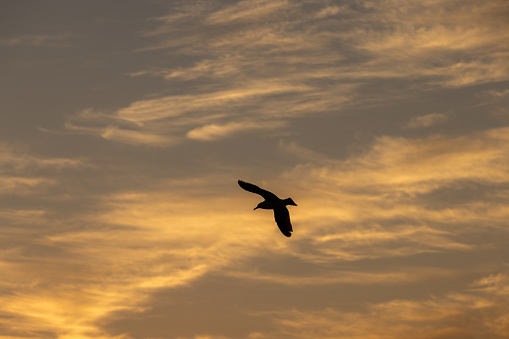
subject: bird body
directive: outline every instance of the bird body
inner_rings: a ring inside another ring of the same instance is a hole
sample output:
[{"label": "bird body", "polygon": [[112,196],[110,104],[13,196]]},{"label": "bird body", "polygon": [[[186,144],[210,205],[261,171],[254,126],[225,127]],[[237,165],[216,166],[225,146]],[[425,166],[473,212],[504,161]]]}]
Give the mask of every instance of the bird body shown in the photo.
[{"label": "bird body", "polygon": [[238,183],[240,187],[249,192],[261,195],[265,200],[261,202],[254,208],[255,210],[259,208],[264,209],[270,209],[274,210],[274,214],[275,220],[278,226],[281,231],[285,236],[290,237],[293,231],[288,210],[286,207],[288,205],[292,205],[297,206],[291,198],[283,199],[278,198],[276,195],[255,185],[239,180]]},{"label": "bird body", "polygon": [[266,209],[273,209],[286,206],[287,205],[296,205],[289,197],[288,199],[280,200],[282,199],[276,200],[266,200],[258,204],[254,209],[259,209],[257,208]]}]

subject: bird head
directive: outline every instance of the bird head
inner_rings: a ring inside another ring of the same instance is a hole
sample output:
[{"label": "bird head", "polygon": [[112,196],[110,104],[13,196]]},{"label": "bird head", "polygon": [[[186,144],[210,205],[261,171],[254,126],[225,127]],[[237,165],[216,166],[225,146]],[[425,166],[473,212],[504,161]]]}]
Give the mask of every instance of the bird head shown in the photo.
[{"label": "bird head", "polygon": [[289,198],[285,199],[285,201],[286,205],[290,205],[297,206],[297,204],[290,198]]},{"label": "bird head", "polygon": [[252,210],[255,210],[259,208],[263,208],[261,206],[262,203],[260,203]]}]

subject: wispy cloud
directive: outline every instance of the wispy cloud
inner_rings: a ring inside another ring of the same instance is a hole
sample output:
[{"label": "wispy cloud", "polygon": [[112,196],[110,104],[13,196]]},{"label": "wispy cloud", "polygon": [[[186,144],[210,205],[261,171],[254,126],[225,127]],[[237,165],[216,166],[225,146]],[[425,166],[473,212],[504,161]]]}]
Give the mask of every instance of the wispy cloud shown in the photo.
[{"label": "wispy cloud", "polygon": [[[0,218],[7,223],[0,233],[0,264],[4,277],[0,286],[6,293],[0,294],[1,311],[0,329],[9,329],[14,336],[35,336],[39,333],[58,333],[63,338],[96,336],[103,338],[124,338],[125,336],[109,336],[99,327],[104,321],[114,319],[117,311],[140,312],[144,310],[143,304],[151,294],[159,289],[186,286],[209,273],[240,264],[260,247],[275,246],[281,239],[271,239],[276,229],[255,227],[260,218],[247,217],[241,208],[232,213],[231,198],[186,197],[171,183],[157,192],[132,192],[103,197],[102,212],[67,218],[60,214],[58,222],[54,222],[55,212],[47,213],[43,210],[0,210]],[[60,222],[74,226],[59,227]],[[202,206],[200,213],[196,213],[196,206]],[[243,230],[239,231],[238,223],[243,223]],[[40,225],[36,229],[28,225]]]},{"label": "wispy cloud", "polygon": [[[484,3],[436,1],[413,2],[397,0],[360,4],[349,0],[340,7],[331,5],[329,1],[261,1],[245,0],[236,3],[206,2],[176,5],[172,14],[157,18],[158,27],[143,34],[155,42],[144,50],[167,50],[182,61],[167,68],[132,70],[132,76],[151,75],[164,77],[171,88],[186,88],[168,96],[136,101],[112,114],[111,119],[134,122],[140,126],[137,132],[122,132],[122,136],[110,140],[135,144],[162,144],[150,123],[157,120],[157,125],[168,132],[171,139],[195,134],[191,130],[206,129],[210,126],[232,126],[239,123],[240,111],[247,125],[253,125],[259,116],[287,120],[302,116],[337,112],[348,105],[361,105],[387,100],[387,91],[371,92],[369,98],[362,94],[366,88],[382,82],[395,86],[395,81],[413,81],[413,87],[398,87],[393,94],[419,89],[461,87],[509,79],[507,22],[501,14],[509,11],[504,0],[495,0]],[[190,124],[179,131],[174,130],[175,125],[183,126],[190,120],[221,115],[205,124]],[[438,115],[410,123],[419,125],[438,123]],[[224,133],[223,138],[234,134]]]},{"label": "wispy cloud", "polygon": [[[270,213],[256,214],[246,208],[254,197],[244,194],[230,178],[217,176],[180,180],[158,181],[157,189],[137,189],[101,195],[101,208],[78,218],[61,217],[59,223],[82,225],[63,229],[50,221],[53,215],[37,209],[23,211],[1,210],[0,217],[10,223],[12,233],[22,225],[39,224],[42,228],[24,227],[22,241],[14,244],[8,233],[3,233],[5,242],[12,244],[1,252],[2,272],[13,278],[4,281],[2,288],[21,292],[1,295],[2,313],[16,333],[60,332],[64,338],[103,333],[100,325],[117,319],[121,314],[147,312],[151,295],[157,291],[187,287],[211,274],[249,282],[280,285],[290,288],[317,286],[393,286],[399,284],[419,284],[462,275],[461,271],[422,264],[418,267],[390,261],[391,258],[410,258],[416,255],[478,251],[478,245],[471,241],[481,227],[502,230],[509,216],[505,207],[507,175],[509,163],[506,152],[509,134],[504,127],[460,137],[437,136],[419,139],[380,137],[362,153],[343,160],[331,159],[294,144],[282,144],[296,156],[303,154],[306,163],[285,174],[276,186],[290,180],[295,184],[292,195],[301,208],[291,210],[296,236],[291,242],[279,235]],[[323,337],[337,337],[339,332],[356,339],[365,337],[364,327],[377,335],[375,328],[362,326],[374,317],[380,326],[399,319],[404,325],[392,330],[395,337],[407,337],[414,321],[425,322],[432,328],[429,335],[438,335],[452,314],[468,314],[473,310],[489,310],[480,306],[495,300],[489,294],[505,295],[505,278],[493,275],[471,286],[480,292],[465,292],[447,295],[439,300],[394,300],[373,304],[363,313],[335,309],[315,312],[278,310],[278,332],[266,335],[277,338],[284,333],[307,333],[324,321],[331,331],[317,332]],[[467,182],[494,186],[489,206],[475,195],[464,198],[440,200],[431,195],[441,190],[464,189]],[[299,270],[278,267],[273,259],[266,265],[253,266],[252,261],[267,256],[300,262]],[[367,270],[362,264],[376,262],[377,270]],[[44,256],[27,249],[45,247]],[[499,335],[498,329],[489,326],[489,334]],[[301,271],[307,264],[312,275]],[[492,312],[506,311],[498,305]],[[439,309],[445,312],[430,317]]]},{"label": "wispy cloud", "polygon": [[[316,0],[290,1],[246,0],[230,2],[212,1],[170,3],[168,13],[151,21],[152,29],[139,34],[145,45],[133,52],[135,63],[121,61],[122,67],[139,67],[125,70],[133,83],[152,75],[163,86],[104,106],[91,102],[66,117],[65,130],[50,137],[80,134],[137,147],[112,145],[88,154],[105,164],[100,173],[91,173],[92,160],[79,157],[43,156],[0,142],[0,291],[0,331],[11,337],[37,337],[126,339],[155,334],[135,335],[125,328],[130,317],[149,322],[169,315],[156,308],[160,294],[202,291],[210,300],[231,299],[235,316],[268,312],[271,316],[244,326],[237,336],[191,329],[179,337],[199,339],[249,338],[462,338],[469,335],[499,339],[507,332],[508,275],[499,269],[507,231],[509,187],[509,128],[480,123],[482,130],[446,135],[435,132],[449,125],[449,108],[436,103],[410,110],[436,94],[481,93],[476,99],[500,103],[508,97],[503,81],[509,80],[508,7],[505,1],[391,0],[369,2]],[[290,194],[299,206],[290,210],[295,232],[290,240],[280,235],[270,211],[251,211],[261,197],[245,193],[234,182],[250,174],[261,185],[285,197]],[[365,110],[390,102],[399,116],[392,133],[379,128],[369,143],[340,145],[338,134],[351,127],[345,124],[319,142],[305,122],[335,123],[366,121],[347,132],[369,133],[378,120]],[[233,143],[213,141],[249,134],[273,139],[261,145],[248,139],[259,154]],[[3,45],[50,45],[59,41],[46,36],[27,36],[3,40]],[[237,299],[208,286],[215,279],[229,288],[250,290]],[[259,299],[269,290],[278,297],[263,304]],[[109,324],[120,319],[125,322],[114,335]],[[90,152],[83,146],[66,145],[66,151]],[[279,142],[273,138],[285,132],[296,138]],[[212,303],[213,314],[221,314],[220,303]],[[201,310],[199,297],[193,296],[194,310]],[[336,146],[350,150],[339,157]],[[240,319],[225,317],[228,326]],[[175,297],[170,303],[182,314]],[[459,122],[461,107],[454,107]],[[243,163],[247,158],[257,165]]]},{"label": "wispy cloud", "polygon": [[85,159],[81,158],[47,158],[34,155],[25,150],[20,146],[16,148],[5,143],[0,142],[0,165],[3,170],[25,170],[30,167],[45,168],[49,167],[54,169],[71,168],[75,168],[87,166]]},{"label": "wispy cloud", "polygon": [[149,121],[175,117],[196,112],[198,116],[206,116],[216,112],[226,111],[225,113],[232,114],[231,109],[257,103],[260,98],[268,96],[288,93],[295,94],[308,90],[307,86],[294,84],[272,82],[259,82],[248,84],[239,88],[209,93],[195,95],[171,96],[155,99],[139,101],[133,103],[128,107],[121,109],[116,112],[116,117],[123,120],[130,121],[138,124],[142,124]]},{"label": "wispy cloud", "polygon": [[294,286],[314,286],[327,285],[350,284],[358,286],[361,285],[368,285],[372,286],[379,285],[409,284],[424,281],[428,281],[439,278],[449,277],[454,275],[451,271],[435,269],[425,269],[421,268],[417,269],[406,268],[405,271],[402,270],[375,272],[350,271],[346,269],[338,270],[338,272],[332,274],[296,275],[284,274],[271,272],[257,271],[251,271],[247,270],[238,272],[234,271],[226,272],[226,276],[263,282],[275,283],[291,287]]},{"label": "wispy cloud", "polygon": [[509,89],[498,90],[496,89],[490,89],[492,90],[487,90],[482,92],[482,93],[484,96],[488,96],[498,98],[509,96]]},{"label": "wispy cloud", "polygon": [[221,24],[238,21],[241,21],[243,24],[247,22],[257,22],[264,19],[270,15],[277,15],[282,10],[288,7],[288,1],[282,0],[271,1],[265,0],[252,1],[250,0],[243,0],[231,6],[214,12],[208,16],[207,21],[216,24],[220,23]]},{"label": "wispy cloud", "polygon": [[432,126],[438,124],[442,123],[448,120],[448,116],[444,114],[440,113],[432,113],[426,115],[414,117],[409,122],[404,125],[405,128],[423,128]]},{"label": "wispy cloud", "polygon": [[21,46],[44,47],[69,47],[70,45],[69,40],[71,36],[70,34],[46,35],[35,34],[33,35],[22,35],[9,38],[0,38],[0,46]]},{"label": "wispy cloud", "polygon": [[0,184],[1,190],[0,195],[5,194],[23,194],[31,192],[35,189],[45,185],[51,185],[54,181],[52,177],[43,172],[49,170],[58,171],[66,169],[76,169],[90,166],[84,158],[47,158],[34,155],[25,150],[21,146],[15,147],[5,143],[0,142]]},{"label": "wispy cloud", "polygon": [[[118,110],[112,114],[97,113],[87,109],[69,118],[65,125],[67,130],[79,133],[97,135],[109,140],[123,143],[159,146],[171,146],[185,138],[208,141],[229,137],[240,131],[273,129],[281,129],[286,125],[286,121],[293,116],[303,116],[315,108],[331,110],[334,106],[328,98],[322,98],[307,85],[276,82],[264,82],[256,81],[244,86],[238,86],[238,88],[194,95],[178,95],[133,102],[130,106]],[[334,101],[339,105],[348,101],[349,86],[345,86],[343,96],[335,97]]]},{"label": "wispy cloud", "polygon": [[[508,311],[507,302],[507,295],[488,290],[478,292],[465,291],[419,300],[393,300],[385,303],[369,304],[364,312],[349,312],[339,311],[332,308],[316,311],[301,311],[295,310],[277,313],[278,332],[297,338],[346,338],[350,339],[359,338],[463,338],[467,335],[482,338],[487,337],[499,339],[506,338],[508,327],[506,316]],[[497,276],[504,277],[505,273]]]},{"label": "wispy cloud", "polygon": [[122,129],[117,126],[109,126],[100,131],[100,136],[107,140],[123,143],[129,144],[140,145],[163,146],[168,146],[174,144],[174,142],[171,137],[159,134],[145,133],[141,131]]},{"label": "wispy cloud", "polygon": [[187,133],[187,137],[191,139],[206,141],[211,140],[222,138],[244,131],[252,130],[256,130],[260,129],[265,130],[280,128],[285,123],[274,121],[264,123],[262,122],[246,122],[248,123],[231,122],[224,125],[218,125],[214,124],[208,125],[198,128],[192,130]]},{"label": "wispy cloud", "polygon": [[[313,239],[306,247],[311,246],[312,251],[296,251],[292,254],[312,262],[324,262],[393,256],[406,256],[418,253],[442,251],[472,251],[474,240],[466,241],[470,232],[477,232],[477,227],[503,228],[507,214],[505,203],[507,192],[509,161],[504,150],[509,140],[506,128],[499,128],[461,137],[436,136],[414,140],[402,138],[380,137],[365,152],[342,161],[316,156],[301,147],[291,147],[289,151],[313,162],[300,165],[286,174],[286,180],[302,183],[304,201],[299,202],[309,207],[305,211],[297,209],[292,214],[308,225],[303,231]],[[483,194],[476,193],[478,185]]]},{"label": "wispy cloud", "polygon": [[[504,127],[475,133],[468,136],[451,137],[440,135],[419,139],[410,139],[386,136],[378,137],[370,148],[365,153],[345,161],[337,161],[335,166],[314,169],[310,166],[299,166],[290,175],[308,171],[318,175],[313,178],[339,184],[339,187],[371,186],[374,190],[380,187],[392,187],[403,190],[408,193],[427,192],[449,181],[471,180],[498,183],[507,181],[506,171],[509,161],[502,150],[509,141],[507,135],[508,129]],[[337,170],[339,175],[335,175]]]}]

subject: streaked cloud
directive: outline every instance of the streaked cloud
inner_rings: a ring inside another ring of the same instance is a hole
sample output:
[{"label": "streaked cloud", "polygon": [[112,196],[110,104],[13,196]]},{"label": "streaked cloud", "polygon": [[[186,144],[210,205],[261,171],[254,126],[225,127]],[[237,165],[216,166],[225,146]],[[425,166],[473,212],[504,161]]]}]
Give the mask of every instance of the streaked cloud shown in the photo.
[{"label": "streaked cloud", "polygon": [[255,22],[265,19],[268,15],[277,15],[280,10],[282,10],[289,5],[288,1],[282,1],[278,0],[274,1],[262,0],[257,1],[243,0],[223,9],[216,11],[207,18],[209,22],[216,24],[220,23],[221,24],[237,21],[241,21],[243,24],[250,21]]},{"label": "streaked cloud", "polygon": [[5,194],[24,194],[29,193],[38,188],[55,183],[54,179],[43,172],[49,169],[55,171],[60,171],[66,169],[76,169],[90,166],[84,158],[47,158],[38,156],[31,154],[20,145],[14,146],[0,142],[0,186],[1,190],[0,195]]},{"label": "streaked cloud", "polygon": [[167,137],[163,135],[144,133],[139,131],[122,129],[116,126],[108,126],[106,129],[100,132],[100,136],[108,140],[122,143],[138,145],[166,146],[171,145],[172,141],[170,137]]},{"label": "streaked cloud", "polygon": [[[482,4],[455,2],[445,7],[446,1],[429,1],[416,3],[407,1],[396,0],[365,6],[367,12],[360,18],[355,30],[348,32],[349,38],[358,42],[359,48],[374,58],[364,66],[373,74],[388,75],[392,73],[395,77],[415,77],[431,79],[431,83],[447,86],[462,86],[507,79],[507,65],[503,60],[503,55],[508,54],[505,33],[500,34],[500,27],[505,25],[499,13],[508,11],[506,4],[500,0]],[[377,27],[376,31],[369,30],[369,27]]]},{"label": "streaked cloud", "polygon": [[[509,6],[507,1],[413,0],[356,1],[210,0],[195,2],[125,2],[121,11],[112,3],[79,2],[70,6],[10,6],[16,16],[3,21],[9,32],[0,42],[7,55],[1,84],[2,137],[0,158],[0,335],[10,338],[109,339],[167,338],[177,339],[336,338],[504,338],[507,332],[508,263],[509,133],[507,107],[509,72]],[[298,204],[289,208],[295,233],[288,239],[280,234],[271,211],[251,210],[262,199],[239,188],[236,179],[252,182]],[[47,29],[73,35],[46,35]]]},{"label": "streaked cloud", "polygon": [[[309,207],[304,211],[297,209],[293,214],[308,226],[300,231],[313,239],[306,247],[314,250],[304,251],[300,248],[292,254],[311,262],[347,261],[392,256],[406,256],[419,253],[447,251],[471,251],[475,249],[474,241],[468,234],[477,232],[477,227],[504,228],[507,212],[504,201],[508,195],[507,190],[509,163],[505,150],[508,141],[506,128],[499,128],[461,137],[434,136],[421,139],[411,139],[388,137],[378,137],[371,146],[360,154],[341,161],[316,156],[301,147],[290,147],[291,152],[313,162],[300,165],[286,174],[285,180],[300,183],[304,200],[298,204]],[[468,191],[478,184],[488,196],[476,196],[475,192]],[[446,195],[448,200],[439,196]]]},{"label": "streaked cloud", "polygon": [[[260,229],[257,225],[262,217],[248,217],[240,207],[232,213],[231,197],[200,197],[185,188],[196,188],[197,180],[191,180],[186,184],[180,181],[164,183],[158,191],[136,191],[103,196],[100,209],[66,216],[51,209],[0,209],[0,218],[4,223],[0,236],[0,266],[5,277],[0,284],[0,301],[3,306],[0,312],[0,331],[8,331],[15,337],[30,337],[48,333],[58,333],[61,338],[91,337],[112,338],[129,338],[127,335],[106,335],[99,324],[115,319],[117,313],[128,312],[135,313],[144,311],[151,294],[160,289],[176,288],[189,285],[206,274],[239,265],[262,247],[272,247],[282,243],[282,239],[271,237],[277,227]],[[198,180],[202,185],[201,191],[208,192],[207,180]],[[196,213],[197,206],[202,206],[200,213]],[[244,226],[241,231],[238,226],[239,221]]]},{"label": "streaked cloud", "polygon": [[509,89],[498,90],[496,89],[489,89],[491,90],[486,90],[482,92],[483,95],[497,98],[509,96]]},{"label": "streaked cloud", "polygon": [[[333,264],[380,260],[426,253],[474,252],[478,247],[469,241],[474,228],[490,219],[490,227],[501,226],[508,216],[503,207],[503,194],[488,206],[474,198],[456,206],[446,202],[440,209],[423,203],[424,195],[450,186],[459,179],[501,184],[506,181],[507,160],[504,151],[507,141],[505,129],[494,129],[464,137],[432,137],[414,140],[381,136],[366,152],[343,161],[328,159],[325,167],[300,166],[287,174],[287,180],[300,183],[304,193],[295,192],[305,210],[292,209],[292,216],[298,235],[291,243],[274,236],[278,232],[269,214],[248,214],[243,202],[233,199],[230,192],[219,197],[206,194],[219,180],[190,180],[191,191],[181,182],[168,182],[156,191],[134,191],[103,197],[102,212],[88,217],[88,222],[102,226],[97,230],[74,231],[47,235],[44,239],[47,245],[67,252],[87,265],[83,272],[72,270],[68,279],[94,293],[89,296],[84,293],[81,303],[90,307],[80,307],[79,318],[68,318],[70,334],[98,330],[88,326],[102,319],[114,319],[116,310],[145,313],[143,305],[156,290],[188,286],[212,273],[243,280],[261,282],[292,287],[341,284],[372,285],[412,284],[457,276],[462,272],[428,267],[387,266],[381,264],[378,273],[348,268],[305,275],[290,271],[276,272],[262,266],[257,270],[251,269],[247,263],[270,253],[285,258],[292,258],[321,267]],[[413,310],[416,321],[429,321],[440,330],[443,319],[439,316],[430,318],[425,315],[442,306],[451,312],[469,312],[453,294],[440,302],[394,301],[371,306],[366,315],[335,310],[326,316],[332,320],[356,318],[365,321],[392,308],[402,307],[406,312],[396,313],[396,318]],[[30,294],[5,300],[11,319],[22,312],[19,306],[32,299],[34,288]],[[477,289],[492,289],[504,280],[495,274],[471,286]],[[38,330],[58,327],[61,322],[51,325],[35,308],[30,316],[40,322]],[[310,320],[303,323],[304,333],[313,329],[315,318],[326,314],[306,314]],[[393,335],[405,336],[412,326],[406,324]],[[345,322],[326,333],[342,333]],[[47,298],[53,300],[65,290],[61,287]],[[293,322],[280,321],[281,326],[291,329]],[[301,317],[298,312],[284,315],[288,319]],[[46,311],[55,319],[61,319],[57,312]],[[298,154],[303,149],[292,145],[293,154]],[[392,320],[381,316],[379,325]],[[58,265],[74,265],[76,261],[70,260]],[[364,333],[345,334],[361,337]],[[311,157],[305,152],[305,159],[320,159]],[[241,195],[248,202],[253,197]],[[475,304],[486,302],[481,297]],[[54,309],[67,309],[63,304]],[[91,269],[97,278],[90,278]]]},{"label": "streaked cloud", "polygon": [[[16,278],[4,282],[2,288],[9,290],[22,288],[20,293],[2,295],[3,314],[16,335],[34,336],[38,333],[59,331],[62,337],[99,336],[106,338],[128,338],[128,336],[106,335],[100,325],[130,315],[143,314],[150,311],[151,295],[162,290],[187,288],[211,274],[248,281],[292,288],[316,286],[391,286],[404,283],[409,285],[456,278],[463,274],[461,269],[453,270],[434,267],[391,263],[390,259],[433,253],[475,252],[479,246],[471,242],[474,227],[501,227],[507,219],[503,191],[489,206],[475,197],[457,206],[445,200],[440,208],[432,207],[425,195],[450,187],[458,180],[500,184],[507,182],[506,136],[507,130],[500,128],[461,137],[431,137],[420,139],[380,137],[364,152],[341,161],[326,158],[293,143],[286,147],[295,155],[303,154],[306,161],[312,160],[314,164],[300,165],[280,179],[301,183],[293,189],[300,206],[291,211],[296,234],[291,243],[280,237],[269,213],[254,213],[245,207],[254,197],[233,190],[234,184],[220,195],[209,193],[218,191],[215,186],[226,187],[231,178],[206,177],[185,181],[159,181],[157,190],[132,190],[101,196],[100,210],[79,217],[80,227],[63,230],[53,228],[45,210],[2,210],[0,216],[18,227],[36,222],[47,227],[45,232],[28,229],[23,230],[23,241],[1,252],[3,272]],[[408,336],[414,322],[429,322],[431,336],[440,334],[449,318],[480,310],[499,312],[501,306],[490,306],[494,299],[490,296],[471,296],[470,292],[448,294],[439,300],[395,300],[369,305],[364,314],[335,309],[319,311],[276,310],[277,332],[259,334],[276,338],[292,333],[306,337],[312,330],[325,338],[341,335],[362,338],[370,328],[376,339],[377,332],[374,327],[362,327],[374,319],[380,328],[397,319],[404,324],[392,330],[395,338]],[[505,295],[505,277],[496,273],[471,284],[476,293]],[[267,255],[308,264],[309,273],[287,269],[275,270],[274,262],[253,268],[252,261],[261,262]],[[361,263],[378,259],[377,271],[363,269]],[[484,318],[478,326],[488,327],[486,334],[500,335],[501,330],[488,326]],[[37,256],[26,250],[31,247],[45,247],[46,254]],[[60,219],[66,223],[77,223],[72,219]],[[434,316],[429,315],[439,309],[444,311]],[[7,242],[13,236],[4,232]],[[53,275],[48,272],[67,272]],[[319,323],[327,326],[316,329]]]},{"label": "streaked cloud", "polygon": [[[383,186],[396,188],[407,193],[424,193],[444,184],[449,181],[471,180],[498,183],[507,181],[506,173],[509,162],[503,151],[509,141],[507,128],[503,127],[475,133],[467,136],[449,137],[439,135],[421,139],[409,139],[384,136],[376,138],[372,146],[364,153],[359,156],[343,161],[337,161],[337,165],[333,167],[315,168],[310,165],[299,166],[288,175],[310,172],[314,175],[309,178],[323,180],[330,184],[338,183],[338,187],[372,186],[374,190]],[[339,171],[341,175],[336,175],[335,168]]]},{"label": "streaked cloud", "polygon": [[347,10],[347,6],[340,7],[336,6],[327,6],[329,7],[325,7],[319,11],[316,15],[316,17],[321,19],[326,17],[335,15],[343,11],[343,10]]},{"label": "streaked cloud", "polygon": [[202,112],[198,116],[219,111],[226,106],[230,110],[235,107],[242,106],[255,103],[257,98],[282,93],[297,93],[305,91],[307,87],[303,85],[294,85],[282,83],[259,82],[249,84],[249,86],[223,91],[198,95],[176,96],[171,96],[155,99],[139,101],[132,104],[129,107],[121,109],[116,113],[116,118],[140,124],[154,120],[159,120],[196,112]]},{"label": "streaked cloud", "polygon": [[288,275],[273,273],[256,271],[234,272],[226,272],[225,274],[230,277],[280,284],[286,286],[302,286],[311,285],[313,286],[342,284],[367,285],[373,286],[378,285],[388,285],[408,283],[413,283],[421,281],[429,281],[433,279],[449,277],[455,274],[442,270],[431,269],[427,270],[415,270],[409,269],[405,272],[399,271],[365,272],[342,270],[334,274],[307,276]]},{"label": "streaked cloud", "polygon": [[432,113],[426,115],[414,117],[407,123],[405,125],[406,128],[422,128],[429,127],[433,125],[442,123],[448,120],[448,116],[444,114],[440,113]]},{"label": "streaked cloud", "polygon": [[508,311],[506,295],[502,295],[486,290],[481,292],[472,292],[466,291],[428,298],[421,300],[394,300],[386,303],[368,304],[364,312],[341,312],[332,308],[314,311],[302,311],[294,310],[277,313],[280,334],[297,338],[353,338],[462,338],[470,336],[477,338],[505,338],[508,330],[508,324],[505,318]]},{"label": "streaked cloud", "polygon": [[84,158],[48,158],[32,155],[20,145],[16,148],[5,143],[0,142],[0,165],[3,170],[22,170],[31,167],[45,168],[48,167],[56,169],[69,168],[74,168],[87,166],[86,162]]},{"label": "streaked cloud", "polygon": [[[248,130],[279,129],[285,126],[285,119],[293,115],[301,115],[311,108],[306,101],[310,99],[318,101],[315,94],[309,93],[309,87],[304,85],[292,85],[278,82],[268,83],[255,82],[246,87],[198,95],[169,96],[161,98],[138,101],[109,115],[87,109],[70,118],[65,125],[67,130],[85,134],[98,135],[109,140],[123,143],[162,146],[171,146],[186,138],[207,141],[228,137],[239,131]],[[343,97],[335,100],[349,100]]]},{"label": "streaked cloud", "polygon": [[[507,23],[500,14],[508,10],[505,2],[496,0],[484,3],[435,1],[415,2],[399,0],[360,4],[348,0],[340,8],[327,1],[302,1],[298,3],[283,1],[257,1],[245,0],[229,4],[218,2],[175,5],[171,14],[157,18],[157,27],[142,35],[157,42],[137,52],[168,50],[184,60],[170,67],[147,68],[130,72],[131,76],[153,75],[165,78],[171,95],[136,101],[108,115],[114,120],[138,124],[136,132],[117,127],[108,127],[115,132],[93,131],[89,133],[109,136],[108,140],[131,144],[176,145],[171,141],[219,126],[237,126],[241,115],[245,129],[256,124],[258,117],[289,120],[304,116],[337,112],[348,106],[364,106],[387,101],[388,97],[415,90],[427,90],[431,87],[461,87],[509,79],[509,69],[506,60],[509,52]],[[381,82],[397,81],[414,81],[414,88],[403,85],[392,94],[382,91],[363,95],[365,89]],[[409,126],[429,126],[445,119],[437,114],[412,121]],[[232,133],[220,133],[215,137],[201,138],[209,141],[223,137],[232,137]],[[195,123],[204,117],[210,118],[205,124]],[[155,130],[155,126],[165,131],[164,135]],[[278,126],[284,130],[285,123]]]},{"label": "streaked cloud", "polygon": [[40,209],[39,210],[33,209],[29,210],[25,209],[21,210],[22,209],[9,209],[5,208],[0,210],[0,219],[2,219],[8,223],[17,224],[25,224],[34,220],[44,218],[47,211]]},{"label": "streaked cloud", "polygon": [[71,36],[70,34],[48,35],[34,34],[32,35],[23,35],[7,38],[0,38],[0,46],[21,46],[44,47],[69,47],[70,45],[69,40]]},{"label": "streaked cloud", "polygon": [[279,128],[284,124],[276,121],[271,121],[266,123],[260,122],[253,122],[241,123],[233,122],[223,125],[218,125],[214,124],[208,125],[192,130],[187,133],[187,137],[191,139],[206,141],[211,140],[227,137],[227,136],[244,131],[261,129],[264,130],[268,130],[272,129]]}]

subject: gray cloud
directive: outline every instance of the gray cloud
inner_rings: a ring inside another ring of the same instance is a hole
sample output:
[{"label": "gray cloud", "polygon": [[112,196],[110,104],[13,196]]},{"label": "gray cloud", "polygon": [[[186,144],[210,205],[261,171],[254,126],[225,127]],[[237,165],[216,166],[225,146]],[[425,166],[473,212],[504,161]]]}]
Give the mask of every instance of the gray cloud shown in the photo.
[{"label": "gray cloud", "polygon": [[45,172],[50,171],[56,172],[67,169],[78,169],[91,166],[84,158],[47,158],[38,156],[31,154],[20,145],[14,146],[0,142],[0,186],[1,190],[0,195],[11,194],[24,194],[33,193],[37,190],[54,183],[53,175],[49,175]]},{"label": "gray cloud", "polygon": [[[120,108],[111,115],[112,119],[139,124],[136,132],[114,127],[115,134],[98,132],[113,141],[137,144],[175,145],[169,141],[214,126],[233,126],[242,123],[244,131],[257,124],[260,115],[267,119],[294,119],[302,116],[337,112],[349,105],[362,105],[386,99],[387,93],[371,93],[369,99],[362,94],[368,84],[398,80],[419,82],[420,89],[428,89],[432,86],[459,87],[509,79],[509,73],[504,57],[508,52],[506,23],[498,13],[508,10],[502,1],[492,1],[481,4],[454,2],[446,6],[444,1],[414,2],[390,0],[377,4],[357,4],[349,1],[339,8],[326,1],[302,1],[297,4],[288,2],[244,1],[230,4],[211,2],[176,6],[172,14],[157,19],[158,27],[144,33],[144,37],[160,41],[145,50],[168,50],[186,60],[170,68],[161,67],[130,72],[135,76],[155,75],[165,78],[170,88],[191,88],[183,93],[132,102],[128,107]],[[183,127],[190,118],[197,121],[206,116],[212,121],[203,125],[196,123]],[[225,132],[207,140],[231,136]],[[154,125],[165,131],[164,135],[154,130]],[[182,125],[181,130],[175,130],[175,125]]]},{"label": "gray cloud", "polygon": [[35,34],[31,35],[25,35],[17,36],[9,38],[0,38],[0,46],[21,46],[44,47],[70,47],[70,43],[69,40],[71,36],[70,34],[46,35]]},{"label": "gray cloud", "polygon": [[444,114],[438,113],[432,113],[426,115],[414,117],[409,122],[405,124],[405,128],[422,128],[429,127],[433,125],[442,123],[448,120],[448,116]]}]

